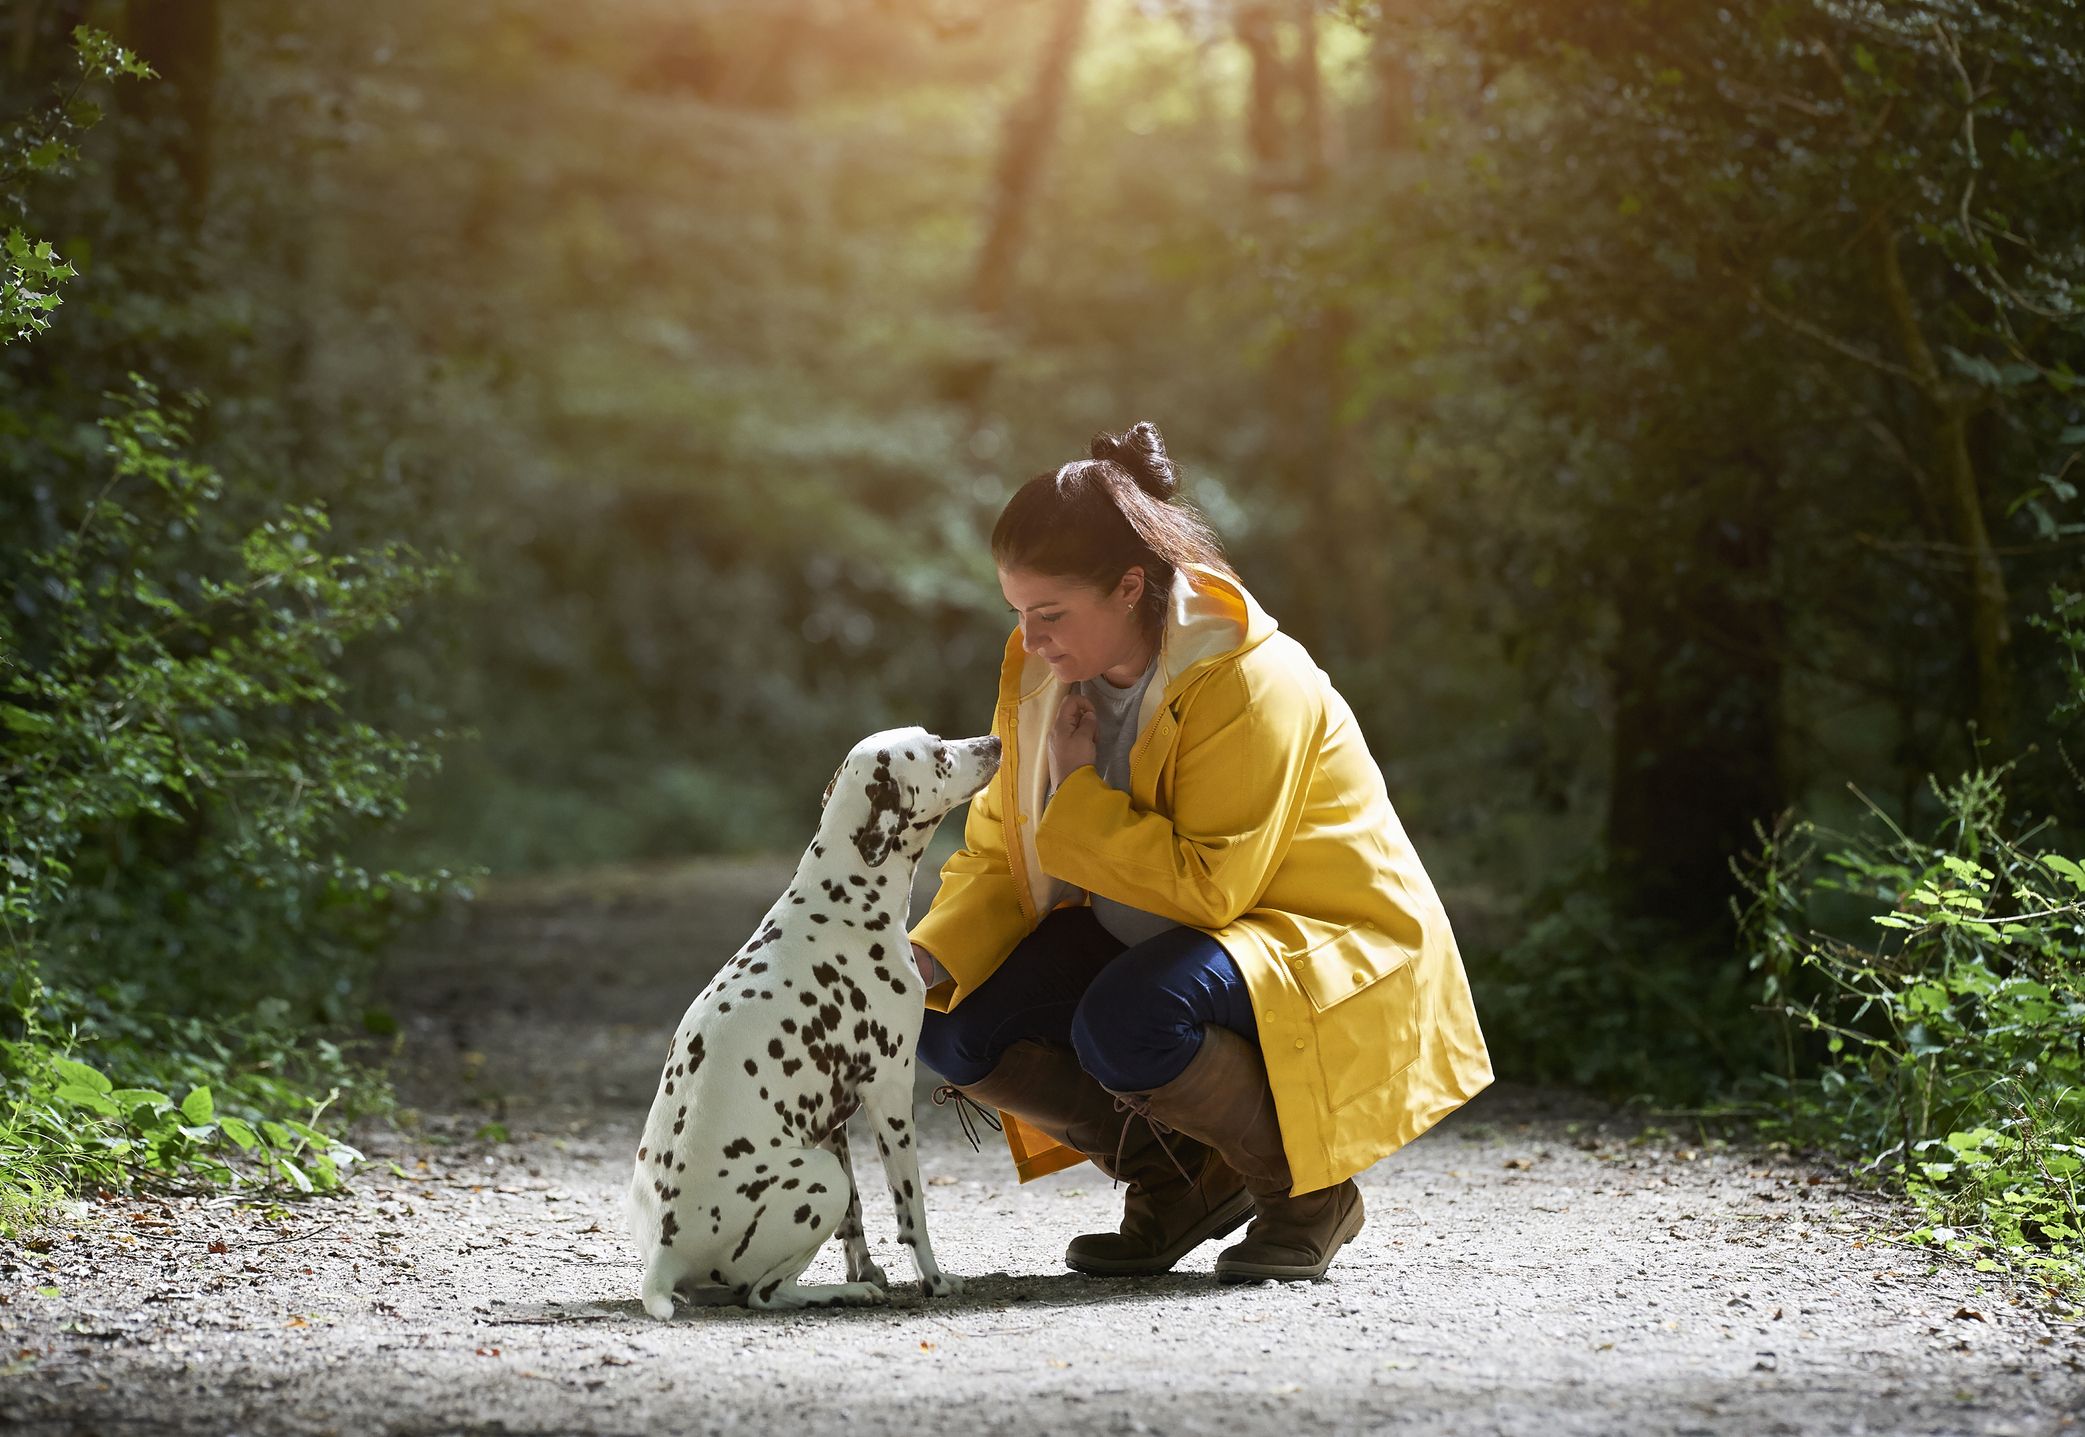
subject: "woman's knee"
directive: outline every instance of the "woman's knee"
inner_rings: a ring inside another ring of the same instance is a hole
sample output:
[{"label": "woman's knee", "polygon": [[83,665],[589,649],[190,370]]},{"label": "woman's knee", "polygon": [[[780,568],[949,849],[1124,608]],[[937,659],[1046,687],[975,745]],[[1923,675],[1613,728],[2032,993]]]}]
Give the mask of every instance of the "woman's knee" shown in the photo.
[{"label": "woman's knee", "polygon": [[1147,1091],[1175,1077],[1199,1046],[1200,1024],[1195,1013],[1171,990],[1122,980],[1112,968],[1092,985],[1074,1013],[1071,1028],[1072,1044],[1082,1067],[1108,1089],[1118,1092]]},{"label": "woman's knee", "polygon": [[915,1046],[917,1056],[926,1067],[945,1081],[960,1087],[982,1080],[992,1069],[996,1055],[985,1053],[980,1035],[965,1030],[969,1027],[953,1016],[929,1011]]}]

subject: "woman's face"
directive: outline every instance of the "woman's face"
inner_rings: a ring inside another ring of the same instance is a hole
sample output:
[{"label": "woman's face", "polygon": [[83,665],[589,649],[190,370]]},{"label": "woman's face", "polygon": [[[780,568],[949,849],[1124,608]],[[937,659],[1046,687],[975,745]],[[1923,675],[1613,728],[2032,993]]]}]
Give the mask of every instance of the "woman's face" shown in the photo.
[{"label": "woman's face", "polygon": [[1049,661],[1054,678],[1067,684],[1091,679],[1107,671],[1136,667],[1122,677],[1132,679],[1148,659],[1148,646],[1133,607],[1144,591],[1141,567],[1132,567],[1112,590],[1100,591],[1078,580],[1021,569],[999,569],[1002,593],[1020,622],[1023,648]]}]

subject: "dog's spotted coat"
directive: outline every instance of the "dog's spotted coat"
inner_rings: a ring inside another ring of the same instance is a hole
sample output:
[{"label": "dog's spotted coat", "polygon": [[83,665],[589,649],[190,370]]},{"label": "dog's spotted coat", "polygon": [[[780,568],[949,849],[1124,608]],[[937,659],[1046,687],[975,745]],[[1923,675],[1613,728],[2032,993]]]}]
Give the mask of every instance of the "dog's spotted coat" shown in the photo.
[{"label": "dog's spotted coat", "polygon": [[[631,1229],[644,1264],[640,1297],[653,1317],[670,1317],[676,1289],[692,1300],[775,1308],[882,1299],[887,1280],[868,1253],[843,1129],[858,1109],[867,1114],[897,1210],[899,1229],[928,1295],[953,1295],[961,1282],[937,1267],[928,1241],[912,1126],[913,1052],[923,1015],[923,990],[906,937],[912,876],[929,835],[948,810],[982,789],[999,763],[997,738],[945,741],[914,727],[873,735],[855,747],[827,787],[819,832],[785,891],[751,937],[692,1003],[674,1036],[637,1155],[627,1206]],[[797,1280],[821,1244],[836,1233],[846,1246],[847,1283],[801,1287]]]}]

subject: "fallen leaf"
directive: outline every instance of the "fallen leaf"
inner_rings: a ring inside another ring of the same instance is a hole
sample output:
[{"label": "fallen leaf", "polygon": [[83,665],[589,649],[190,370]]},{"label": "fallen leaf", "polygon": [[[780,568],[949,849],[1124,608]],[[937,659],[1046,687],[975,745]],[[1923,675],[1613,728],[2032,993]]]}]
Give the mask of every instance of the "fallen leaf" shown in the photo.
[{"label": "fallen leaf", "polygon": [[311,1325],[307,1319],[300,1315],[294,1315],[287,1321],[286,1326],[290,1328],[307,1328]]},{"label": "fallen leaf", "polygon": [[927,1179],[927,1185],[940,1187],[957,1185],[958,1179],[948,1174],[935,1174]]},{"label": "fallen leaf", "polygon": [[930,1352],[935,1350],[936,1344],[923,1340],[919,1344],[919,1350],[923,1352]]},{"label": "fallen leaf", "polygon": [[478,1347],[475,1351],[478,1356],[484,1357],[497,1358],[501,1356],[501,1349],[497,1347]]},{"label": "fallen leaf", "polygon": [[207,1247],[207,1252],[214,1254],[223,1254],[229,1251],[228,1245],[220,1240],[212,1240]]},{"label": "fallen leaf", "polygon": [[1503,1168],[1510,1170],[1524,1170],[1531,1169],[1533,1165],[1529,1159],[1521,1157],[1517,1157],[1504,1160]]},{"label": "fallen leaf", "polygon": [[1958,1308],[1952,1316],[1957,1319],[1964,1319],[1988,1322],[1988,1318],[1980,1311],[1963,1306]]}]

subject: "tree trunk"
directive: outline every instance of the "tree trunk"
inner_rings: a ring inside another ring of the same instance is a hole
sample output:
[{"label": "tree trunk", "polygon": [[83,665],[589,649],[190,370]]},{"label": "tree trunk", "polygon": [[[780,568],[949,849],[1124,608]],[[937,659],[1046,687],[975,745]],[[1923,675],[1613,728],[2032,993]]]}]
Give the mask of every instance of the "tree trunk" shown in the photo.
[{"label": "tree trunk", "polygon": [[1283,69],[1272,11],[1264,5],[1250,5],[1239,10],[1235,23],[1237,37],[1250,56],[1250,96],[1247,117],[1247,138],[1255,185],[1263,189],[1278,187],[1285,169],[1286,147],[1280,111],[1284,82]]},{"label": "tree trunk", "polygon": [[1378,150],[1387,153],[1402,151],[1410,146],[1415,119],[1416,91],[1408,57],[1395,45],[1387,30],[1373,41],[1370,64],[1374,73],[1377,110],[1373,141]]},{"label": "tree trunk", "polygon": [[207,207],[211,178],[212,104],[219,68],[219,0],[125,0],[123,41],[155,70],[159,80],[118,86],[119,109],[130,119],[130,135],[118,171],[119,198],[127,208],[177,224],[191,238],[198,232]]},{"label": "tree trunk", "polygon": [[1734,884],[1728,861],[1751,845],[1753,820],[1770,822],[1785,802],[1781,740],[1783,616],[1770,574],[1774,535],[1775,481],[1756,465],[1739,465],[1717,484],[1724,493],[1699,494],[1697,527],[1672,550],[1670,541],[1647,535],[1623,561],[1615,596],[1621,635],[1607,661],[1615,705],[1606,843],[1612,900],[1618,916],[1667,922],[1695,938],[1721,937]]},{"label": "tree trunk", "polygon": [[2011,647],[2008,586],[1986,524],[1978,472],[1972,453],[1970,435],[1971,408],[1966,397],[1943,377],[1923,333],[1901,263],[1898,234],[1885,226],[1877,234],[1882,285],[1901,346],[1933,412],[1932,448],[1940,473],[1954,541],[1969,574],[1969,639],[1976,680],[1975,714],[1980,737],[2002,748],[2010,734]]},{"label": "tree trunk", "polygon": [[1290,78],[1299,98],[1300,184],[1307,192],[1320,190],[1337,162],[1338,142],[1325,110],[1319,58],[1319,17],[1317,0],[1296,0],[1295,25],[1299,43]]},{"label": "tree trunk", "polygon": [[1088,0],[1058,0],[1029,91],[1009,110],[1005,123],[990,220],[971,283],[971,303],[980,314],[995,315],[1002,309],[1013,284],[1030,215],[1048,154],[1060,128],[1065,99]]}]

